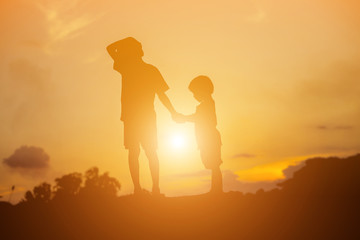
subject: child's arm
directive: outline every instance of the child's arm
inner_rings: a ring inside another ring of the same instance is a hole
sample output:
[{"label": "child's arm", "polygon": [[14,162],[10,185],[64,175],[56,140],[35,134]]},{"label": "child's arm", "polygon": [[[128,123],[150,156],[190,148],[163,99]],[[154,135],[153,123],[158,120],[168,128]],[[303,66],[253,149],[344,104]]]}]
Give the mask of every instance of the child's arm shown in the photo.
[{"label": "child's arm", "polygon": [[185,121],[191,122],[195,122],[196,115],[195,117],[196,114],[192,114],[190,115],[182,115]]},{"label": "child's arm", "polygon": [[175,114],[176,114],[176,112],[174,108],[167,95],[163,92],[159,93],[158,92],[158,96],[163,105],[166,107],[172,116]]},{"label": "child's arm", "polygon": [[107,45],[107,49],[106,47],[107,51],[114,61],[115,59],[116,61],[117,50],[117,46],[119,41],[117,41],[113,43],[108,46]]},{"label": "child's arm", "polygon": [[186,115],[178,113],[175,115],[174,115],[173,119],[178,123],[191,122],[195,122],[195,114],[190,115]]}]

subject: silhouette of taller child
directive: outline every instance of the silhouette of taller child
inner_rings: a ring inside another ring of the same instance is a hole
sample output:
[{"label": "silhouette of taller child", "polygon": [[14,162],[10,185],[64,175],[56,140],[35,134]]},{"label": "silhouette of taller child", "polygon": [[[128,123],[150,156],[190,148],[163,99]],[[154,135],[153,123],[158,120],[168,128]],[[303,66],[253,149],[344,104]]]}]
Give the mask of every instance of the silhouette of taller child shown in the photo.
[{"label": "silhouette of taller child", "polygon": [[170,89],[157,68],[144,62],[142,58],[144,54],[141,43],[131,37],[129,37],[113,43],[108,46],[107,50],[114,61],[113,68],[122,75],[121,107],[121,119],[124,124],[124,143],[125,147],[129,152],[128,158],[130,171],[134,187],[134,193],[137,194],[142,192],[139,180],[139,164],[138,159],[140,151],[140,143],[148,159],[153,183],[152,194],[160,194],[159,181],[159,163],[157,153],[157,138],[156,115],[154,108],[154,102],[155,94],[157,94],[160,100],[173,116],[176,112],[165,92]]}]

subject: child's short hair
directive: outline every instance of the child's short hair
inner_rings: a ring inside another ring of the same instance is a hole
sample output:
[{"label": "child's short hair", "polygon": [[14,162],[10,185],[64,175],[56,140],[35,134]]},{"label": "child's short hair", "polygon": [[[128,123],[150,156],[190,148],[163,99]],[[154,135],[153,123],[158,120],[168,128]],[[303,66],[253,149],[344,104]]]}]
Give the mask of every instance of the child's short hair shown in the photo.
[{"label": "child's short hair", "polygon": [[121,55],[126,56],[131,56],[142,57],[144,54],[141,43],[134,38],[132,37],[128,37],[124,39],[123,39],[118,42],[117,49],[118,54],[121,56]]},{"label": "child's short hair", "polygon": [[188,88],[191,92],[196,93],[204,93],[209,94],[211,95],[214,91],[214,87],[212,82],[209,77],[202,75],[195,77],[190,83]]}]

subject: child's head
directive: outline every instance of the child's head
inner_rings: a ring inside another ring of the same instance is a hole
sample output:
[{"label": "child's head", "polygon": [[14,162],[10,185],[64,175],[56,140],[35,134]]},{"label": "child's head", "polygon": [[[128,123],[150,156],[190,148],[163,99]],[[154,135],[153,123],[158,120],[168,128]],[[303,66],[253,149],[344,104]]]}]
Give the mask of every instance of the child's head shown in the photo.
[{"label": "child's head", "polygon": [[136,40],[136,39],[132,37],[128,37],[117,42],[117,49],[116,47],[117,53],[117,63],[122,67],[127,68],[127,66],[133,64],[133,62],[137,62],[142,59],[142,58],[144,54],[143,52],[141,43]]},{"label": "child's head", "polygon": [[194,95],[195,99],[196,99],[201,102],[202,101],[210,97],[214,90],[214,87],[212,82],[209,77],[202,75],[200,75],[192,80],[189,85],[189,89]]},{"label": "child's head", "polygon": [[119,55],[129,57],[135,57],[139,58],[143,57],[144,53],[143,52],[141,43],[134,38],[132,37],[128,37],[119,41],[118,40],[117,50],[119,54]]}]

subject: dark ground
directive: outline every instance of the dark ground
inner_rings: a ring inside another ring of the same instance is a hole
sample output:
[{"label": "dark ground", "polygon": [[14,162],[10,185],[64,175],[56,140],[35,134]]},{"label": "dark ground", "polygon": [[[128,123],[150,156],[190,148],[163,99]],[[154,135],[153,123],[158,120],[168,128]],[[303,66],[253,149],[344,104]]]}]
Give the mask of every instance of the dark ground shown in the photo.
[{"label": "dark ground", "polygon": [[360,154],[346,159],[333,158],[308,160],[303,168],[294,173],[294,177],[280,184],[278,189],[269,192],[259,191],[255,194],[244,194],[237,192],[232,192],[214,196],[208,194],[195,196],[168,198],[156,198],[146,195],[142,197],[128,196],[113,198],[82,198],[78,197],[58,199],[53,199],[47,203],[34,201],[19,203],[15,207],[5,202],[0,202],[0,220],[1,226],[0,239],[137,239],[307,239],[360,239]]},{"label": "dark ground", "polygon": [[75,200],[68,202],[41,204],[23,204],[15,206],[11,206],[4,203],[0,204],[1,222],[1,239],[360,239],[360,215],[359,198],[342,199],[338,198],[327,198],[307,199],[295,197],[283,197],[279,199],[278,192],[244,196],[240,193],[234,192],[215,197],[203,195],[186,197],[157,199],[149,197],[138,199],[133,196],[127,196],[109,201],[92,201],[84,202]]}]

